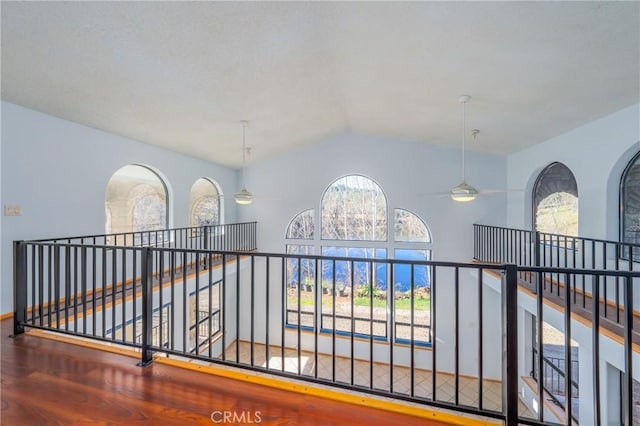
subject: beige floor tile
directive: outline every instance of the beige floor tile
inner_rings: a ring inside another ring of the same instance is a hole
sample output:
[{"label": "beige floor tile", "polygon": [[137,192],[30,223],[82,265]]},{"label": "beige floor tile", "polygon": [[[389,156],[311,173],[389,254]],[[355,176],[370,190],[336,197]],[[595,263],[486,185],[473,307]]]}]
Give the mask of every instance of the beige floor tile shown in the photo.
[{"label": "beige floor tile", "polygon": [[[300,374],[332,381],[335,374],[335,381],[348,384],[352,383],[351,362],[348,358],[335,358],[335,373],[331,355],[318,354],[316,364],[314,353],[289,348],[285,350],[284,371],[291,373]],[[371,365],[369,361],[355,360],[353,366],[353,385],[391,392],[390,381],[391,372],[388,366],[376,362],[373,366],[373,377],[371,377]],[[464,405],[478,408],[480,396],[478,386],[478,379],[467,377],[460,377],[458,381],[458,403]],[[483,408],[500,412],[502,405],[502,392],[501,383],[484,379],[482,393]],[[428,370],[414,370],[413,395],[420,398],[433,399],[433,373]],[[435,377],[436,383],[436,401],[451,403],[455,402],[455,377],[449,374],[437,373]],[[405,367],[393,366],[393,392],[411,396],[411,370]],[[282,371],[283,362],[281,347],[269,346],[268,369]],[[255,344],[254,349],[254,364],[267,368],[266,346]],[[241,364],[251,364],[251,348],[249,343],[241,342],[239,350]],[[228,347],[226,354],[228,360],[236,360],[236,349],[235,342]],[[519,414],[531,417],[531,412],[520,402]]]}]

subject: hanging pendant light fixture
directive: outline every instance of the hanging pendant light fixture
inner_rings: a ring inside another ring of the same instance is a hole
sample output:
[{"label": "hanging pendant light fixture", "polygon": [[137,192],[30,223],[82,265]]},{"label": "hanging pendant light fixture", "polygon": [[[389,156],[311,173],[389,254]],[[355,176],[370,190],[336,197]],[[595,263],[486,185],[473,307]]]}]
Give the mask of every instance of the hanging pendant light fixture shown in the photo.
[{"label": "hanging pendant light fixture", "polygon": [[471,96],[467,95],[461,95],[459,101],[462,105],[462,137],[461,160],[461,168],[462,182],[450,190],[450,195],[453,200],[459,202],[466,202],[474,200],[478,196],[478,191],[472,186],[466,183],[465,176],[465,149],[466,127],[465,106],[467,102],[471,100]]},{"label": "hanging pendant light fixture", "polygon": [[237,204],[246,205],[251,204],[253,200],[253,194],[246,189],[244,182],[244,173],[246,162],[246,154],[247,150],[246,145],[246,128],[249,121],[243,120],[241,121],[243,128],[243,145],[242,154],[243,152],[242,162],[241,179],[242,189],[238,193],[234,194],[234,199]]}]

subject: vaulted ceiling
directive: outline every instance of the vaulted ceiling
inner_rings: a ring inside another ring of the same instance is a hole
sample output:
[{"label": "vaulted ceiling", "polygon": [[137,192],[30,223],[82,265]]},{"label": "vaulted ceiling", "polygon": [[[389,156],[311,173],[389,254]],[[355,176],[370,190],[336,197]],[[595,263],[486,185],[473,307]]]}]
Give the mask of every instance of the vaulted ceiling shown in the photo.
[{"label": "vaulted ceiling", "polygon": [[63,2],[2,2],[2,99],[72,121],[232,167],[241,165],[242,119],[250,120],[246,145],[253,146],[252,162],[342,131],[354,131],[428,143],[459,145],[461,137],[459,94],[474,96],[467,106],[467,127],[482,130],[471,149],[508,153],[542,141],[640,101],[640,2]]}]

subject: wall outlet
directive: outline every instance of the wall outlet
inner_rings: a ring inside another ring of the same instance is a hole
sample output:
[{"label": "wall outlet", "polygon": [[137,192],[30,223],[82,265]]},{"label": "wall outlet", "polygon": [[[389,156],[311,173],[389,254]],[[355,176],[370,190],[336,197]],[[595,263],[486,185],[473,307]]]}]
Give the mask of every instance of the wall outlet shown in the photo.
[{"label": "wall outlet", "polygon": [[4,208],[4,215],[7,216],[21,216],[22,214],[22,209],[20,205],[5,205]]}]

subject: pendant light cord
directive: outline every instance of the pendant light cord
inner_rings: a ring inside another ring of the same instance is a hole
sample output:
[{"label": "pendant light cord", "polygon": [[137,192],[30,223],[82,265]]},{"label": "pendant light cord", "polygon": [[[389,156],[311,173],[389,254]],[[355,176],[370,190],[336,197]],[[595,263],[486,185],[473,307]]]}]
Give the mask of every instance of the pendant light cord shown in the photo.
[{"label": "pendant light cord", "polygon": [[242,121],[243,131],[243,145],[242,154],[243,152],[242,159],[242,165],[241,180],[241,184],[242,188],[245,188],[245,176],[246,154],[246,129],[248,122],[245,120]]},{"label": "pendant light cord", "polygon": [[466,104],[467,100],[462,101],[462,141],[461,164],[461,168],[462,182],[465,182],[465,147],[466,125]]}]

